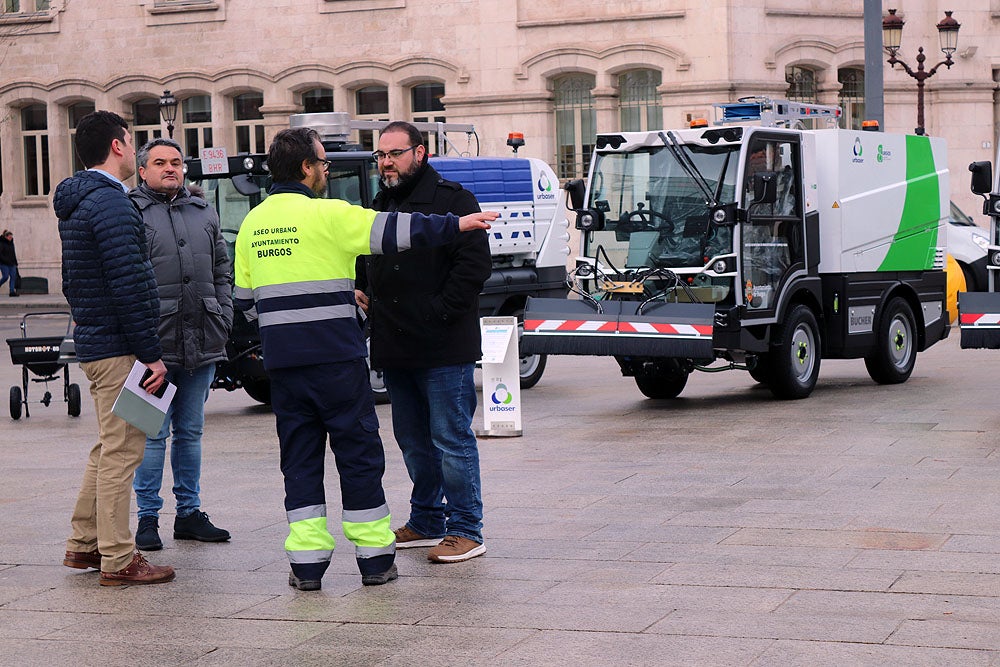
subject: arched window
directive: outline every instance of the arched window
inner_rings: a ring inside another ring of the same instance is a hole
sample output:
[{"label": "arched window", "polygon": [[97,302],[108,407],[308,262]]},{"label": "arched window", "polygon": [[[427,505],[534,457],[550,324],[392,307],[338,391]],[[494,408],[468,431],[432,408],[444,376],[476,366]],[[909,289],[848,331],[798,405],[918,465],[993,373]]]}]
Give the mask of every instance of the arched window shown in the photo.
[{"label": "arched window", "polygon": [[641,69],[621,73],[618,78],[620,115],[620,126],[622,131],[644,131],[662,129],[662,107],[657,87],[662,83],[661,72],[654,70]]},{"label": "arched window", "polygon": [[210,95],[201,95],[182,100],[182,113],[184,128],[184,147],[188,157],[200,157],[200,149],[213,147],[211,99]]},{"label": "arched window", "polygon": [[559,178],[575,178],[584,176],[589,169],[596,132],[596,119],[592,91],[595,86],[595,77],[584,74],[573,74],[556,78],[553,83],[557,157],[557,170]]},{"label": "arched window", "polygon": [[840,68],[838,72],[838,80],[841,85],[841,89],[839,93],[838,102],[842,110],[842,116],[840,122],[841,128],[859,130],[865,115],[865,87],[864,70],[859,68]]},{"label": "arched window", "polygon": [[303,92],[302,97],[303,113],[315,113],[330,112],[334,111],[334,91],[329,88],[317,88]]},{"label": "arched window", "polygon": [[791,101],[814,103],[818,101],[817,97],[816,80],[816,72],[809,68],[798,66],[790,66],[786,68],[787,98]]},{"label": "arched window", "polygon": [[252,92],[238,95],[233,98],[233,115],[236,134],[236,153],[265,153],[263,116],[259,109],[263,103],[263,93]]},{"label": "arched window", "polygon": [[70,137],[71,157],[71,168],[74,173],[86,168],[78,157],[76,149],[76,128],[80,120],[85,116],[95,111],[95,103],[87,101],[73,104],[68,107],[68,121]]},{"label": "arched window", "polygon": [[132,128],[134,136],[136,150],[153,139],[162,137],[161,122],[161,117],[158,98],[153,97],[135,101],[132,106],[133,120]]},{"label": "arched window", "polygon": [[21,126],[23,143],[24,173],[25,180],[24,187],[25,196],[48,195],[50,190],[49,149],[47,127],[47,109],[45,104],[32,104],[21,109]]},{"label": "arched window", "polygon": [[[368,86],[355,91],[355,118],[362,120],[389,120],[388,88],[384,86]],[[359,135],[359,142],[365,150],[373,150],[377,133],[371,130],[360,130]]]}]

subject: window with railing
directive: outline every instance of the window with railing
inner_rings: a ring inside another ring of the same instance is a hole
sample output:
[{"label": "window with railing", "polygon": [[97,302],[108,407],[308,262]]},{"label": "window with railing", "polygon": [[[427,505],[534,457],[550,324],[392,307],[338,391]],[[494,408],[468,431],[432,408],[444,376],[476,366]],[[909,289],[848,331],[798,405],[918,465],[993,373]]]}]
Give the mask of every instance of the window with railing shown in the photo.
[{"label": "window with railing", "polygon": [[47,129],[47,109],[45,104],[33,104],[20,109],[24,167],[24,192],[26,196],[48,195],[51,187],[49,163],[49,143]]},{"label": "window with railing", "polygon": [[77,153],[76,146],[76,128],[83,117],[95,111],[95,103],[87,101],[73,104],[67,108],[71,151],[71,168],[74,173],[85,169],[86,168]]},{"label": "window with railing", "polygon": [[[388,88],[384,86],[366,86],[355,91],[355,117],[360,120],[389,120]],[[374,150],[377,132],[370,130],[363,130],[358,132],[358,141],[364,150]]]},{"label": "window with railing", "polygon": [[641,69],[624,72],[618,76],[619,92],[620,121],[621,131],[640,131],[663,129],[661,99],[657,88],[662,82],[661,73],[655,70]]},{"label": "window with railing", "polygon": [[[445,108],[441,101],[445,93],[445,87],[443,83],[424,83],[415,85],[411,89],[411,118],[413,122],[446,122],[445,112]],[[424,143],[431,155],[440,154],[442,147],[438,146],[436,134],[422,132]]]},{"label": "window with railing", "polygon": [[236,135],[236,147],[237,153],[261,153],[265,152],[263,116],[259,108],[263,105],[263,94],[254,92],[238,95],[233,98],[234,120]]},{"label": "window with railing", "polygon": [[182,101],[182,112],[184,147],[187,157],[200,157],[201,148],[213,147],[211,97],[206,94],[189,98]]},{"label": "window with railing", "polygon": [[786,68],[787,98],[791,101],[810,103],[816,103],[818,99],[816,83],[816,72],[810,68],[798,66],[790,66]]},{"label": "window with railing", "polygon": [[838,80],[841,86],[838,98],[838,103],[842,110],[840,124],[841,128],[860,130],[865,114],[865,85],[864,70],[859,68],[841,68],[838,72]]},{"label": "window with railing", "polygon": [[573,74],[556,78],[553,83],[557,157],[557,173],[560,178],[576,178],[585,176],[589,169],[596,132],[596,117],[592,93],[595,83],[594,76],[582,74]]}]

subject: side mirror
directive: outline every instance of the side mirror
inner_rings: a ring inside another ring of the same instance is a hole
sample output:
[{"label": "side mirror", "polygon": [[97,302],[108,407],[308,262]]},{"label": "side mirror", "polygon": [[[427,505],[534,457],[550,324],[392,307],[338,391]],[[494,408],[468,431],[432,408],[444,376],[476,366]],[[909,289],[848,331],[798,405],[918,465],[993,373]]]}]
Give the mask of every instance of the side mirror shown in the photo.
[{"label": "side mirror", "polygon": [[261,190],[259,186],[255,183],[250,174],[239,174],[232,177],[232,182],[238,193],[244,196],[250,197],[255,195],[259,195]]},{"label": "side mirror", "polygon": [[579,230],[585,232],[602,231],[605,227],[605,217],[602,211],[594,209],[577,210],[577,217],[575,227]]},{"label": "side mirror", "polygon": [[971,183],[971,189],[973,193],[982,195],[991,193],[993,180],[992,173],[992,164],[988,161],[978,161],[970,164],[968,169],[972,172]]},{"label": "side mirror", "polygon": [[777,200],[777,173],[764,171],[753,174],[753,183],[754,199],[752,204],[774,204]]},{"label": "side mirror", "polygon": [[581,179],[574,179],[567,182],[564,186],[564,190],[566,191],[569,203],[567,207],[573,210],[581,210],[584,206],[585,188],[586,190],[585,182]]}]

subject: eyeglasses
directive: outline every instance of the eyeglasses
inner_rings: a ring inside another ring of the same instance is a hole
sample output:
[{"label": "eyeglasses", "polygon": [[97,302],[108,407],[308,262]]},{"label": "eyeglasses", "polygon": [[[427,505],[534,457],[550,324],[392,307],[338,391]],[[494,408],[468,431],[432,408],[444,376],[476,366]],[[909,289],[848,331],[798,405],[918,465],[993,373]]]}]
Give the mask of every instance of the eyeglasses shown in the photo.
[{"label": "eyeglasses", "polygon": [[317,164],[321,164],[323,168],[324,169],[328,170],[330,168],[331,162],[330,160],[322,159],[316,159],[315,162]]},{"label": "eyeglasses", "polygon": [[373,158],[377,161],[380,161],[389,158],[395,160],[410,151],[414,151],[421,145],[415,145],[405,149],[396,149],[385,152],[378,150],[372,153]]}]

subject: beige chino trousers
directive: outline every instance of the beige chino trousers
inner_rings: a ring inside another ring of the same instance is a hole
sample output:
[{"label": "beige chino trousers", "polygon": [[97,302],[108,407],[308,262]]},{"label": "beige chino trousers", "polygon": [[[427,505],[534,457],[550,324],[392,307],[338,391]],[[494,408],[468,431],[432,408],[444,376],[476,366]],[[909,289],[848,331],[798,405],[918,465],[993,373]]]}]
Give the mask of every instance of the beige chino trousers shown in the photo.
[{"label": "beige chino trousers", "polygon": [[121,356],[90,362],[81,362],[80,367],[91,383],[91,391],[99,424],[99,439],[90,452],[77,502],[71,519],[72,533],[65,548],[69,551],[90,552],[97,548],[102,555],[102,572],[117,572],[131,563],[135,549],[134,539],[129,526],[134,472],[143,460],[146,437],[145,433],[113,414],[112,407],[136,359],[134,356]]}]

